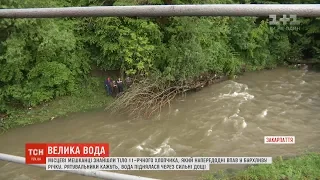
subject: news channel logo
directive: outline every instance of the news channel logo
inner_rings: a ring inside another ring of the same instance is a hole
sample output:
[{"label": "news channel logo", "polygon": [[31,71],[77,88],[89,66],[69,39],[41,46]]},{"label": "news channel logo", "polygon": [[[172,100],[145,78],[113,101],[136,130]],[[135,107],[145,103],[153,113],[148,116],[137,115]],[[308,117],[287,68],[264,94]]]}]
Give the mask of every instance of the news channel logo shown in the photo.
[{"label": "news channel logo", "polygon": [[298,20],[296,15],[287,15],[285,14],[281,16],[283,17],[278,18],[280,17],[276,15],[269,15],[269,25],[270,25],[272,29],[284,30],[291,31],[298,31],[300,30],[300,26],[301,22]]}]

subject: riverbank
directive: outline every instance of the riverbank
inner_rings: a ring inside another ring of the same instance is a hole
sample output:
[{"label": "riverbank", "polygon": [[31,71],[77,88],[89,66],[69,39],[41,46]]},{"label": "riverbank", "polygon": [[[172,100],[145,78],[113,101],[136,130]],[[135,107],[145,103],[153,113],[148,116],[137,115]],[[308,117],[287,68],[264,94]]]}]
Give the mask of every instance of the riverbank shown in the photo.
[{"label": "riverbank", "polygon": [[[11,110],[7,117],[0,117],[0,134],[8,130],[13,128],[26,126],[51,120],[61,117],[66,116],[71,113],[90,111],[91,110],[100,108],[104,108],[114,102],[114,98],[107,96],[104,88],[103,83],[104,79],[100,76],[98,77],[92,77],[87,81],[88,83],[81,88],[78,92],[71,96],[64,96],[51,101],[47,103],[41,105],[34,108],[15,109]],[[214,77],[210,76],[201,76],[201,78],[196,79],[196,82],[189,92],[198,91],[206,86],[218,83],[229,79],[225,76]],[[292,66],[288,66],[288,68],[296,68]]]},{"label": "riverbank", "polygon": [[108,104],[113,101],[113,98],[106,96],[105,90],[103,86],[103,78],[92,77],[86,82],[88,82],[85,86],[77,91],[74,95],[61,97],[41,105],[34,108],[24,109],[15,109],[11,111],[7,118],[1,119],[0,124],[0,132],[4,132],[10,129],[47,121],[52,120],[59,117],[67,116],[69,113],[91,111],[90,110],[99,108],[104,107]]},{"label": "riverbank", "polygon": [[[86,85],[73,95],[60,97],[49,102],[33,108],[25,108],[23,109],[19,108],[11,110],[9,114],[4,117],[0,117],[0,134],[5,132],[13,128],[21,127],[34,124],[43,122],[53,120],[59,117],[67,116],[71,113],[82,112],[90,111],[95,109],[104,108],[114,102],[114,98],[107,96],[103,85],[104,79],[100,77],[91,77]],[[194,87],[190,88],[196,91],[206,86],[224,81],[228,79],[226,76],[210,80],[207,79],[205,82],[203,79],[199,79],[199,83]]]},{"label": "riverbank", "polygon": [[320,180],[320,153],[312,153],[307,153],[303,155],[297,157],[289,158],[285,160],[281,157],[278,157],[272,164],[268,165],[264,165],[250,166],[244,170],[241,170],[233,172],[223,172],[223,171],[206,174],[199,180],[299,180]]}]

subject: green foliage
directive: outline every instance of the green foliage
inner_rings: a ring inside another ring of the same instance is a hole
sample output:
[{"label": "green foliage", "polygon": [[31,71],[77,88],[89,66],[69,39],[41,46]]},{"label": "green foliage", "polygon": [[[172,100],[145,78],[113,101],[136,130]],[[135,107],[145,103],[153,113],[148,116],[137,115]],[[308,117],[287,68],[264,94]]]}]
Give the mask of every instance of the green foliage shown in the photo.
[{"label": "green foliage", "polygon": [[227,180],[262,180],[285,179],[294,180],[299,179],[312,180],[316,179],[320,177],[320,171],[319,167],[320,161],[320,153],[308,153],[297,157],[284,160],[280,157],[270,165],[265,165],[251,166],[244,170],[236,172],[230,173],[223,172],[219,172],[204,174],[201,180],[216,180],[220,179]]},{"label": "green foliage", "polygon": [[84,81],[79,90],[71,96],[66,96],[60,97],[53,101],[48,102],[36,107],[28,109],[19,109],[15,108],[10,110],[10,116],[4,120],[0,118],[0,135],[1,131],[5,131],[12,128],[23,126],[50,120],[60,117],[68,115],[69,113],[87,111],[96,110],[94,109],[100,108],[113,101],[114,100],[110,96],[106,96],[106,92],[103,86],[102,78],[95,78],[91,77]]},{"label": "green foliage", "polygon": [[77,23],[73,21],[69,21],[49,19],[28,20],[24,19],[16,20],[1,20],[0,25],[2,32],[7,34],[7,36],[2,36],[2,50],[0,56],[0,65],[2,69],[0,72],[0,87],[2,91],[0,95],[4,101],[0,102],[2,109],[7,106],[20,104],[26,106],[35,106],[42,102],[48,101],[56,97],[69,94],[76,90],[77,80],[86,76],[90,68],[86,51],[82,48],[82,44],[74,33],[73,30]]},{"label": "green foliage", "polygon": [[[285,52],[289,52],[286,58],[293,62],[299,59],[303,58],[315,60],[313,58],[319,59],[320,55],[319,49],[320,45],[320,18],[307,18],[297,17],[297,19],[301,24],[297,26],[298,30],[291,31],[285,30],[285,33],[288,38],[290,42],[290,49]],[[319,4],[320,0],[287,0],[283,1],[275,0],[271,1],[275,3],[288,4]],[[270,3],[265,1],[255,0],[255,2],[262,3]],[[290,26],[286,27],[290,29]]]},{"label": "green foliage", "polygon": [[147,20],[143,19],[119,18],[98,18],[94,19],[89,19],[90,23],[94,24],[93,27],[94,34],[88,34],[86,41],[90,44],[90,48],[94,50],[92,56],[98,66],[106,70],[109,69],[123,69],[128,75],[143,74],[148,74],[153,67],[153,55],[156,47],[160,45],[162,35],[157,24]]}]

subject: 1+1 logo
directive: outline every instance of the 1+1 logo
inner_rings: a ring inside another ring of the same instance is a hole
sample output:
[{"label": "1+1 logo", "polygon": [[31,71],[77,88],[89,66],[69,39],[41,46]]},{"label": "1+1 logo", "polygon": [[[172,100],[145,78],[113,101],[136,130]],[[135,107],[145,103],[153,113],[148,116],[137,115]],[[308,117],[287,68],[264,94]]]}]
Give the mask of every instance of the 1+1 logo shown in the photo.
[{"label": "1+1 logo", "polygon": [[[269,21],[269,25],[270,25],[275,29],[285,30],[294,31],[300,30],[299,24],[300,26],[300,21],[297,21],[297,16],[295,15],[290,15],[288,18],[287,15],[283,15],[278,21],[277,19],[277,15],[269,15],[269,18],[273,20]],[[277,27],[277,28],[275,27],[276,25]],[[289,23],[289,27],[288,25]]]}]

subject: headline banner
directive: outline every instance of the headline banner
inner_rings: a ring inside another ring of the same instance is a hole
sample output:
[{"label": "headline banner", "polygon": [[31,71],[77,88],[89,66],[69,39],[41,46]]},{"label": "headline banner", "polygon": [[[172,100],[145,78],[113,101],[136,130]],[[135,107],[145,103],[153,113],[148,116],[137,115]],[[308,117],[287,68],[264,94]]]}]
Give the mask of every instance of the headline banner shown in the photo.
[{"label": "headline banner", "polygon": [[272,157],[109,157],[109,144],[103,143],[34,143],[26,144],[25,154],[26,160],[26,164],[45,164],[47,170],[209,170],[211,164],[272,164]]}]

